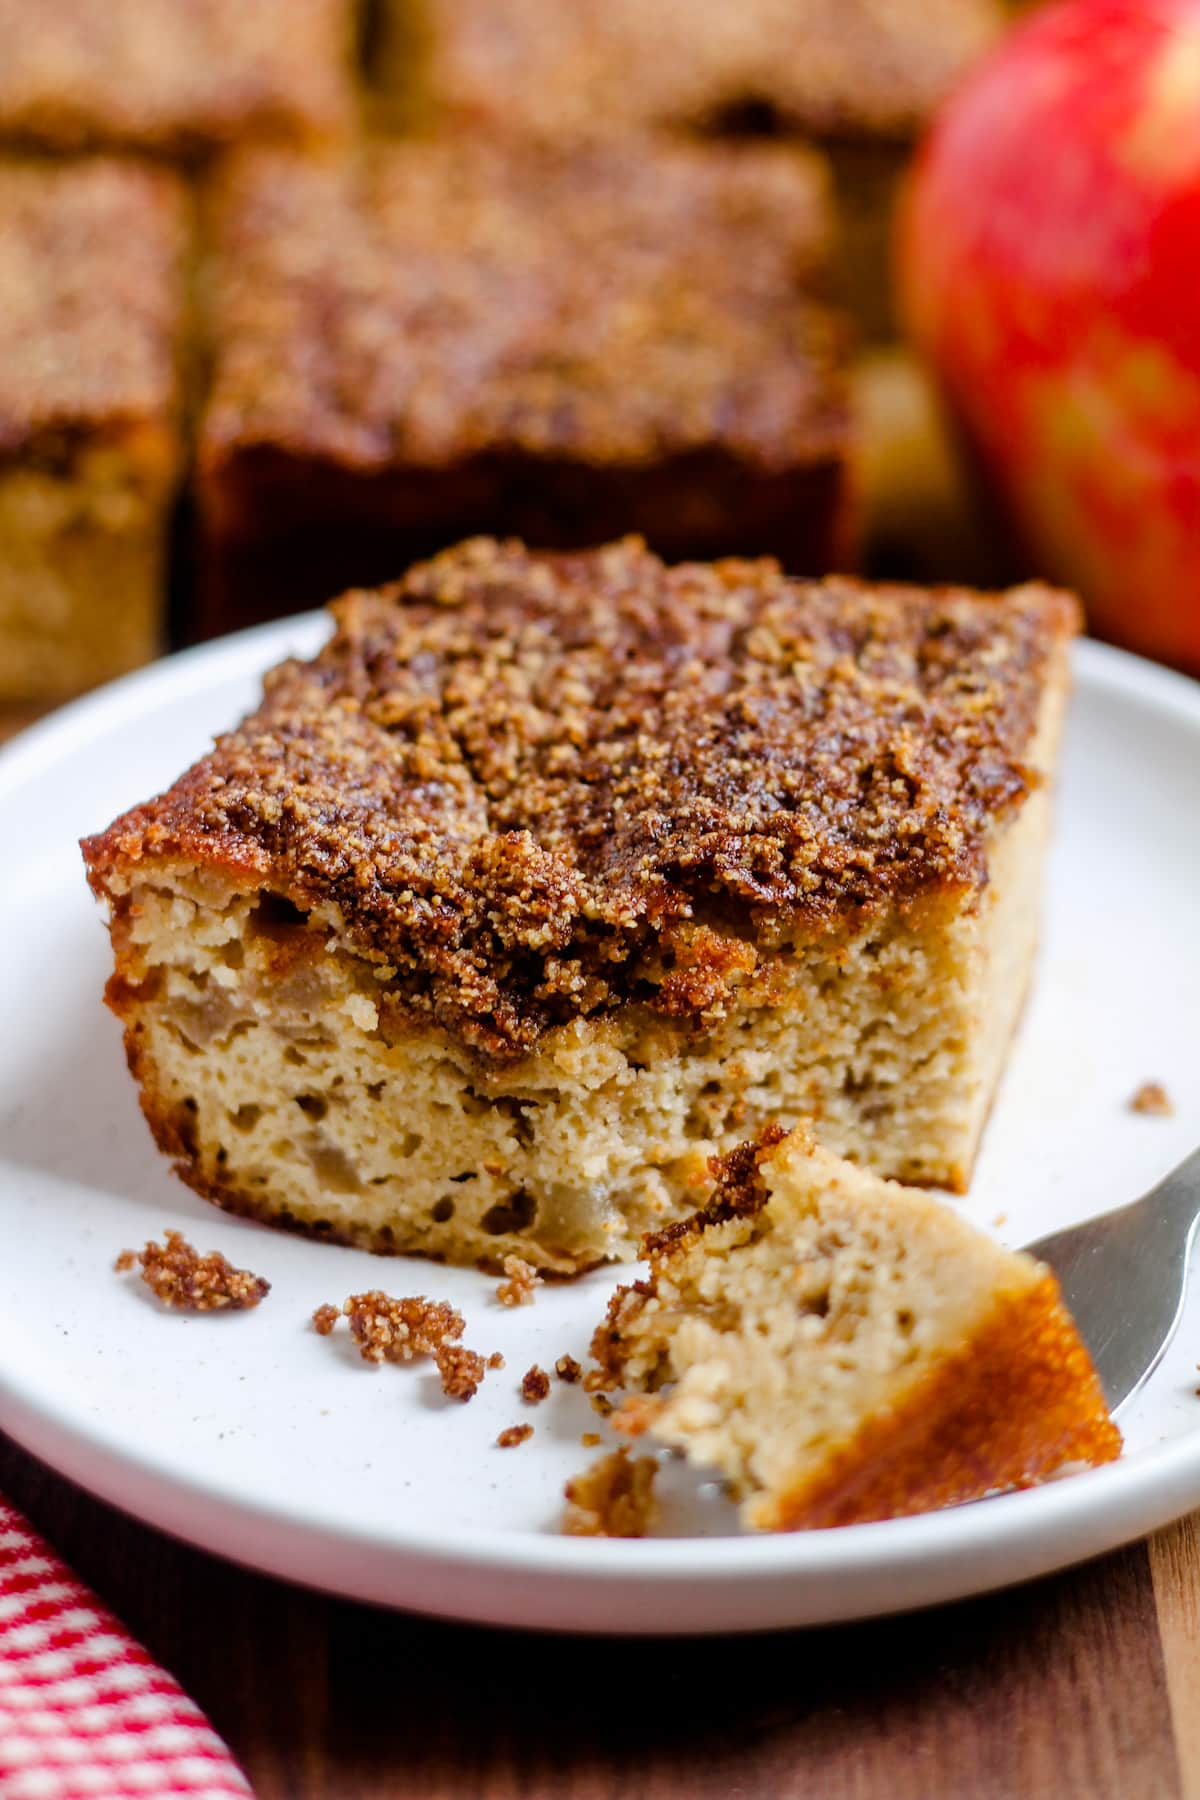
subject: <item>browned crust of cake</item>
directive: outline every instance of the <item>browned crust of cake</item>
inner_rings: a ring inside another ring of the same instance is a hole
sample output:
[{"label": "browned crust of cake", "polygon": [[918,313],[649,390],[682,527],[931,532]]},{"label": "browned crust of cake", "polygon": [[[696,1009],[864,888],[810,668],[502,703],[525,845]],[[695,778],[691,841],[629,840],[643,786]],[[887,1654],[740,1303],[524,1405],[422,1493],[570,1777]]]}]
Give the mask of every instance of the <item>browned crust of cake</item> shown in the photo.
[{"label": "browned crust of cake", "polygon": [[321,137],[348,128],[354,113],[349,64],[355,23],[351,0],[55,0],[0,0],[0,139],[57,151],[99,148],[137,149],[188,157],[249,136],[297,138]]},{"label": "browned crust of cake", "polygon": [[672,1020],[716,1021],[756,971],[757,945],[787,932],[849,930],[885,907],[968,897],[986,878],[987,835],[1037,779],[1023,766],[1049,660],[1077,623],[1074,601],[1042,586],[996,596],[788,580],[769,562],[666,567],[634,540],[596,552],[547,557],[484,540],[461,545],[381,592],[351,594],[336,606],[337,635],[311,664],[286,663],[268,678],[264,705],[162,796],[83,844],[93,887],[114,900],[118,941],[127,883],[162,862],[196,864],[245,889],[265,887],[304,911],[333,904],[349,943],[391,971],[380,989],[384,1022],[433,1021],[488,1058],[523,1055],[551,1026],[644,1001]]},{"label": "browned crust of cake", "polygon": [[232,454],[275,450],[344,471],[451,470],[484,454],[638,467],[696,451],[725,450],[768,472],[842,457],[849,434],[840,324],[807,290],[826,264],[829,217],[825,168],[816,157],[772,147],[701,148],[637,141],[563,148],[472,135],[368,147],[355,155],[315,157],[260,150],[232,160],[211,193],[211,335],[218,348],[199,444],[200,475],[210,478]]},{"label": "browned crust of cake", "polygon": [[64,165],[0,163],[0,454],[6,459],[31,453],[51,465],[69,458],[81,443],[111,442],[156,464],[171,458],[180,402],[180,353],[189,217],[184,188],[174,175],[109,158]]},{"label": "browned crust of cake", "polygon": [[[510,122],[554,134],[607,122],[615,130],[649,124],[705,129],[747,116],[817,136],[911,138],[967,65],[997,37],[1004,15],[993,0],[725,0],[456,0],[442,0],[426,32],[425,107],[457,111],[475,119]],[[388,0],[393,20],[399,20],[402,0]],[[403,87],[408,70],[400,67],[393,76]]]},{"label": "browned crust of cake", "polygon": [[838,1526],[909,1515],[978,1499],[992,1491],[1025,1488],[1046,1480],[1071,1463],[1102,1464],[1120,1456],[1122,1437],[1108,1415],[1099,1381],[1049,1270],[1033,1291],[1002,1298],[988,1321],[959,1352],[947,1356],[884,1417],[873,1418],[835,1455],[819,1480],[754,1504],[753,1523],[761,1529],[788,1530]]}]

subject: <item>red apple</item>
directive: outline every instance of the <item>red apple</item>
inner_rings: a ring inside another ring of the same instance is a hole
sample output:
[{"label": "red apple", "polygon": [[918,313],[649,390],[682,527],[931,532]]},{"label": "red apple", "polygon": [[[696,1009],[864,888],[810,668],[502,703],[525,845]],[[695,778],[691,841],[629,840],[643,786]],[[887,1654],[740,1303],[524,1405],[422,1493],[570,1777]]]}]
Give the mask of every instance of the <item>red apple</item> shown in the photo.
[{"label": "red apple", "polygon": [[908,327],[936,373],[953,413],[1038,569],[1078,586],[1098,633],[1200,673],[1200,0],[1065,0],[1025,20],[949,101],[919,157],[902,214],[899,243],[902,302]]}]

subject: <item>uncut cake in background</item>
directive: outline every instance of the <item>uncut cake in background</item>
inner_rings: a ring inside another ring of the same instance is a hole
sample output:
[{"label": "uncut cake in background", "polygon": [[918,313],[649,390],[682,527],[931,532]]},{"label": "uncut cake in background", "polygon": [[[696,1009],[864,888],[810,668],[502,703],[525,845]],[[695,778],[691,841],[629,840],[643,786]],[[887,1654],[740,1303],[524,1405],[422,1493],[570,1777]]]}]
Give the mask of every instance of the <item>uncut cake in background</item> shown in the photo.
[{"label": "uncut cake in background", "polygon": [[811,1121],[822,1142],[888,1176],[964,1188],[1030,975],[1070,637],[1079,623],[1070,597],[1036,585],[997,595],[788,579],[768,560],[666,566],[636,541],[559,556],[476,539],[411,570],[398,584],[338,601],[335,636],[311,663],[287,663],[268,677],[262,707],[169,789],[84,844],[91,883],[109,909],[116,970],[108,989],[151,1130],[186,1182],[225,1207],[337,1240],[464,1261],[514,1254],[562,1273],[637,1254],[640,1236],[690,1212],[708,1180],[708,1160],[773,1122]]},{"label": "uncut cake in background", "polygon": [[454,117],[560,140],[585,132],[657,128],[692,133],[768,133],[816,141],[831,155],[835,167],[843,277],[852,308],[867,336],[891,334],[888,238],[895,185],[914,141],[954,82],[999,33],[1005,15],[997,0],[382,0],[376,74],[396,123],[424,128]]},{"label": "uncut cake in background", "polygon": [[169,519],[183,464],[181,367],[189,219],[185,193],[173,174],[114,159],[97,158],[43,165],[0,160],[0,614],[0,703],[53,702],[128,670],[151,657],[161,644]]},{"label": "uncut cake in background", "polygon": [[586,546],[635,530],[670,557],[774,552],[791,568],[814,573],[846,564],[850,541],[849,425],[843,322],[822,298],[830,235],[825,164],[773,145],[695,145],[630,138],[564,147],[473,133],[373,144],[337,156],[251,151],[230,161],[208,195],[207,325],[212,368],[196,446],[202,625],[208,634],[323,601],[346,585],[390,578],[410,560],[470,533],[518,534],[541,546]]},{"label": "uncut cake in background", "polygon": [[96,149],[132,150],[177,158],[202,156],[245,138],[320,139],[349,128],[355,111],[352,65],[356,34],[357,0],[0,0],[0,144],[57,153]]}]

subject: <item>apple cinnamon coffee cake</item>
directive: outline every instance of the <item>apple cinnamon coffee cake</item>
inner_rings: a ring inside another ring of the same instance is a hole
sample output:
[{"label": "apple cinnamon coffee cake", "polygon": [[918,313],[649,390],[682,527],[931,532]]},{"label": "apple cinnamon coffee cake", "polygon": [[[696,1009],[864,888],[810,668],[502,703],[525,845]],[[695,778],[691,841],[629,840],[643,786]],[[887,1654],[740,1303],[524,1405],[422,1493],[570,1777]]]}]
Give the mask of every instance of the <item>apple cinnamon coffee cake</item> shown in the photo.
[{"label": "apple cinnamon coffee cake", "polygon": [[70,153],[93,149],[129,151],[193,159],[246,139],[309,141],[347,132],[355,115],[351,65],[356,29],[356,0],[33,0],[0,0],[0,141],[28,151]]},{"label": "apple cinnamon coffee cake", "polygon": [[114,158],[91,158],[57,165],[0,160],[0,647],[0,703],[54,701],[122,673],[154,655],[161,630],[170,517],[184,457],[182,366],[190,224],[184,188],[175,175]]},{"label": "apple cinnamon coffee cake", "polygon": [[546,1271],[635,1256],[641,1235],[687,1213],[707,1181],[707,1160],[771,1121],[812,1120],[824,1143],[884,1174],[963,1188],[1029,977],[1074,601],[1037,584],[998,595],[789,579],[769,560],[666,566],[635,539],[588,552],[547,554],[485,539],[462,543],[381,590],[351,592],[334,605],[335,634],[316,658],[271,673],[260,708],[166,792],[83,845],[92,884],[109,906],[116,970],[108,989],[152,1130],[188,1182],[225,1207],[360,1245],[468,1260],[518,1255]]},{"label": "apple cinnamon coffee cake", "polygon": [[706,1208],[648,1240],[649,1279],[618,1290],[592,1345],[607,1385],[633,1390],[612,1422],[635,1436],[646,1430],[729,1479],[751,1528],[775,1530],[836,1526],[925,1511],[1044,1481],[1071,1468],[1114,1460],[1122,1447],[1094,1370],[1049,1268],[997,1244],[936,1199],[878,1178],[817,1148],[804,1133],[767,1129],[760,1144],[747,1143],[721,1160],[716,1191]]},{"label": "apple cinnamon coffee cake", "polygon": [[377,581],[465,536],[500,531],[547,547],[580,548],[637,531],[671,558],[766,552],[807,574],[845,565],[849,555],[851,429],[842,318],[822,300],[830,224],[823,162],[771,146],[695,146],[628,141],[565,148],[508,142],[474,133],[385,144],[326,158],[261,150],[234,158],[210,193],[207,315],[213,365],[197,445],[197,496],[202,532],[201,623],[208,634],[325,600],[347,586]]},{"label": "apple cinnamon coffee cake", "polygon": [[374,77],[391,112],[405,125],[450,119],[520,130],[559,142],[581,133],[651,130],[714,137],[774,135],[821,146],[834,165],[840,271],[858,322],[869,335],[892,335],[888,308],[891,218],[894,194],[913,145],[957,80],[998,37],[1005,21],[999,0],[649,0],[438,0],[379,0]]}]

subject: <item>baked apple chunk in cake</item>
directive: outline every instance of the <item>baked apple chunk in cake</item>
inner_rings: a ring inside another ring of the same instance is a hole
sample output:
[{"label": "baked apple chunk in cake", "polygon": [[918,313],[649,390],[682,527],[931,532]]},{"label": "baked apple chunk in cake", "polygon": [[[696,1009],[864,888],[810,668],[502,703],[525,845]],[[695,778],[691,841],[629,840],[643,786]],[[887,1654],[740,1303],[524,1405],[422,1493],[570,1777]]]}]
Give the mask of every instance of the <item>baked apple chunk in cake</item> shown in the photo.
[{"label": "baked apple chunk in cake", "polygon": [[882,1174],[963,1189],[1029,977],[1074,601],[1037,584],[997,595],[789,579],[769,560],[666,566],[637,540],[554,556],[479,538],[414,568],[397,584],[337,601],[334,636],[316,658],[273,671],[259,709],[166,792],[84,843],[91,883],[109,907],[116,969],[108,990],[154,1135],[186,1181],[224,1207],[355,1244],[466,1261],[516,1254],[552,1272],[636,1256],[641,1236],[689,1213],[708,1181],[707,1162],[772,1122],[810,1121],[824,1144]]}]

